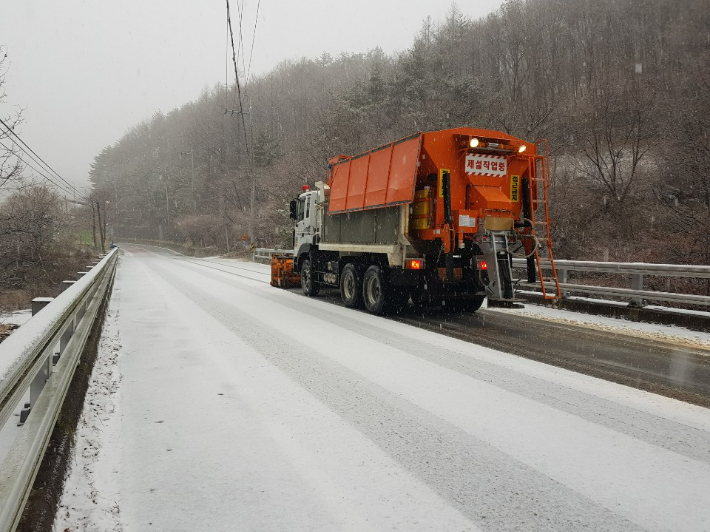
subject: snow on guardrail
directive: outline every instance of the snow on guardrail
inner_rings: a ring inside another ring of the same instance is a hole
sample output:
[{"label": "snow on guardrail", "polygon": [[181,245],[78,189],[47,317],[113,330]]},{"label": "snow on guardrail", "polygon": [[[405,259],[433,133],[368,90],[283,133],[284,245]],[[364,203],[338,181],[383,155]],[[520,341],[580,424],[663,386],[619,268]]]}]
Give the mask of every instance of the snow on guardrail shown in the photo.
[{"label": "snow on guardrail", "polygon": [[20,366],[24,356],[41,346],[42,342],[54,331],[62,326],[61,321],[73,308],[84,293],[93,286],[104,265],[111,260],[116,250],[114,249],[108,254],[90,271],[57,297],[39,313],[28,321],[0,344],[0,398],[3,387],[2,383],[6,381],[9,375]]}]

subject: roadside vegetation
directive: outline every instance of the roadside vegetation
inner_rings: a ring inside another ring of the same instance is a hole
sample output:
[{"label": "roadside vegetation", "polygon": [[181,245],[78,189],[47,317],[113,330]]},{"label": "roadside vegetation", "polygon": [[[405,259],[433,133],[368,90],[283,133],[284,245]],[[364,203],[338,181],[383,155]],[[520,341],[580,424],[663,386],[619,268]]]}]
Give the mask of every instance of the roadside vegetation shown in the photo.
[{"label": "roadside vegetation", "polygon": [[92,248],[81,242],[81,227],[83,223],[81,210],[67,210],[64,202],[55,192],[43,185],[28,183],[21,186],[0,205],[0,299],[0,311],[5,311],[28,308],[32,299],[39,296],[53,297],[58,295],[61,281],[68,279],[76,279],[76,273],[84,270],[94,253]]}]

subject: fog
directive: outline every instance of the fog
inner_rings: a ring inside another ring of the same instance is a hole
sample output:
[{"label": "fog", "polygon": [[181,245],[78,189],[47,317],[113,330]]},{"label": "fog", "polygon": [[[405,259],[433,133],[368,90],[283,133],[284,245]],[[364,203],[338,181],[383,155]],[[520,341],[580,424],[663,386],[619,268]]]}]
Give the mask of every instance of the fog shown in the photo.
[{"label": "fog", "polygon": [[[0,114],[5,116],[19,107],[24,109],[24,122],[18,134],[68,181],[85,187],[90,163],[102,148],[117,141],[129,128],[160,110],[166,112],[198,97],[202,90],[215,84],[234,81],[233,69],[227,67],[226,3],[222,2],[190,2],[183,0],[124,0],[120,2],[91,2],[83,0],[52,2],[2,0],[0,11],[0,45],[6,55],[6,100],[0,108]],[[322,0],[280,1],[243,0],[242,37],[246,54],[242,62],[251,76],[266,73],[282,61],[302,57],[315,57],[327,52],[334,56],[344,52],[365,52],[379,45],[387,54],[406,49],[428,15],[434,22],[442,20],[453,6],[447,2],[416,0],[380,2],[371,0],[348,3]],[[498,8],[503,1],[470,0],[457,6],[464,14],[477,19]],[[234,0],[231,6],[235,45],[239,46],[239,4]]]}]

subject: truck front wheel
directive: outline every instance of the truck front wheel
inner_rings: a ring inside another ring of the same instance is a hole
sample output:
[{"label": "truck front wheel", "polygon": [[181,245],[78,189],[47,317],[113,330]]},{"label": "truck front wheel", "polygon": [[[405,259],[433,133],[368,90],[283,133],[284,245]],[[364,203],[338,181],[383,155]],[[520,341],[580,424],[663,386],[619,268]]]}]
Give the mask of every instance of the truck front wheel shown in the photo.
[{"label": "truck front wheel", "polygon": [[356,308],[362,305],[362,287],[360,277],[355,266],[351,263],[346,265],[345,265],[342,271],[340,281],[340,287],[341,297],[346,307],[351,308]]},{"label": "truck front wheel", "polygon": [[313,277],[312,265],[310,259],[305,259],[301,266],[301,281],[303,294],[309,297],[313,297],[318,294],[319,288]]}]

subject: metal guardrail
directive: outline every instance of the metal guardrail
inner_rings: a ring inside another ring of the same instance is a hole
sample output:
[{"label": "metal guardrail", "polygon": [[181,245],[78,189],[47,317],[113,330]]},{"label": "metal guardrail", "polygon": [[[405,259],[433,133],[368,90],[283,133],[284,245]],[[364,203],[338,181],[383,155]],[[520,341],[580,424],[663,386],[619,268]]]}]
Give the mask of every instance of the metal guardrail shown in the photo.
[{"label": "metal guardrail", "polygon": [[[689,278],[710,279],[710,266],[657,264],[649,263],[629,263],[563,260],[554,260],[563,299],[570,293],[593,294],[600,296],[628,299],[635,306],[645,306],[645,300],[651,300],[680,303],[688,305],[710,306],[710,296],[643,290],[644,276],[681,277]],[[623,288],[576,284],[567,282],[569,271],[631,275],[631,288]],[[285,250],[262,248],[256,248],[253,255],[253,260],[270,260],[273,254],[293,254],[292,250]],[[525,259],[513,259],[513,268],[526,268]],[[528,283],[522,280],[518,286],[532,289],[540,287],[540,283]],[[551,270],[550,261],[542,259],[541,268]]]},{"label": "metal guardrail", "polygon": [[[567,297],[568,292],[590,294],[627,299],[635,306],[644,306],[647,299],[651,300],[680,303],[691,305],[710,306],[710,296],[643,290],[644,276],[679,277],[705,279],[710,279],[710,266],[657,264],[647,263],[623,263],[588,261],[554,260],[563,297]],[[567,283],[569,271],[588,272],[595,272],[626,275],[631,275],[631,288],[623,288]],[[513,267],[518,268],[526,268],[526,261],[522,259],[513,259]],[[535,283],[520,282],[521,287],[536,288],[540,286],[539,281]],[[550,260],[542,260],[541,265],[543,269],[551,270]]]},{"label": "metal guardrail", "polygon": [[[49,440],[94,321],[114,274],[117,256],[115,248],[56,298],[44,307],[39,313],[18,329],[0,345],[0,430],[11,430],[15,433],[4,457],[0,457],[0,532],[13,531],[17,527]],[[29,400],[23,410],[17,427],[12,427],[8,421],[19,407],[29,391]]]},{"label": "metal guardrail", "polygon": [[293,250],[272,249],[264,248],[255,248],[253,255],[253,260],[265,260],[270,262],[272,254],[293,254]]}]

